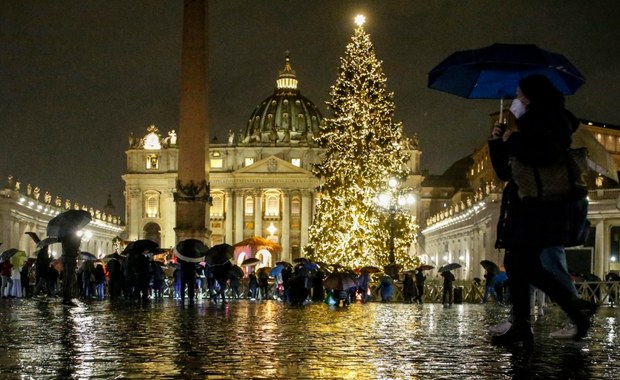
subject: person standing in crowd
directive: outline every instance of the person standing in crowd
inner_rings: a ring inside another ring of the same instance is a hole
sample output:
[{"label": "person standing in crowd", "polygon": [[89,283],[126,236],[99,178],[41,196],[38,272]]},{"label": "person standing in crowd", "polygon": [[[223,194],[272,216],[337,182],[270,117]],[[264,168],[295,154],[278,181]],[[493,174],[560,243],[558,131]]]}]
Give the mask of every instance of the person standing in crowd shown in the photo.
[{"label": "person standing in crowd", "polygon": [[610,272],[606,274],[605,279],[607,285],[608,293],[608,297],[609,307],[614,307],[617,302],[617,291],[620,286],[620,275],[614,272]]},{"label": "person standing in crowd", "polygon": [[37,254],[37,258],[35,264],[36,285],[33,291],[33,296],[38,296],[42,289],[45,288],[46,295],[50,296],[51,292],[49,287],[49,283],[48,279],[51,262],[51,258],[49,256],[48,246],[46,245],[39,249]]},{"label": "person standing in crowd", "polygon": [[263,272],[260,272],[258,276],[258,284],[260,296],[260,300],[264,300],[268,299],[269,290],[268,277],[267,273]]},{"label": "person standing in crowd", "polygon": [[[370,283],[370,274],[367,272],[362,272],[358,278],[358,291],[360,294],[360,299],[362,303],[366,303],[367,302],[369,298],[368,291]],[[322,283],[323,279],[322,277],[321,279],[321,285],[320,283],[321,288],[323,287]],[[321,298],[322,300],[324,297],[322,293]]]},{"label": "person standing in crowd", "polygon": [[257,277],[254,273],[250,273],[248,280],[249,296],[250,300],[256,300],[257,294],[258,285],[258,281]]},{"label": "person standing in crowd", "polygon": [[594,313],[596,308],[577,297],[566,267],[564,245],[568,241],[569,201],[523,201],[519,195],[519,189],[512,177],[511,161],[515,159],[528,166],[544,166],[561,159],[570,146],[572,134],[578,126],[578,120],[564,107],[564,97],[544,75],[531,75],[521,80],[511,109],[516,121],[507,129],[502,123],[495,126],[488,144],[492,165],[498,177],[507,182],[502,197],[502,212],[498,229],[497,247],[506,249],[504,263],[509,279],[509,288],[512,305],[512,324],[509,330],[492,338],[492,345],[533,344],[533,336],[530,320],[530,284],[542,290],[564,310],[576,326],[575,340],[583,339],[590,327],[590,315]]},{"label": "person standing in crowd", "polygon": [[415,300],[420,304],[423,304],[424,289],[426,277],[423,272],[424,271],[418,270],[415,275],[416,281],[417,295]]},{"label": "person standing in crowd", "polygon": [[[324,276],[324,271],[318,270],[311,276],[312,286],[312,301],[317,302],[322,302],[325,297],[325,292],[323,284]],[[365,302],[363,294],[362,298],[362,302]],[[365,288],[368,289],[368,283]],[[361,283],[360,286],[364,286]]]},{"label": "person standing in crowd", "polygon": [[6,298],[10,297],[11,283],[12,283],[11,278],[11,273],[12,265],[8,259],[0,263],[1,288],[0,289],[1,297]]},{"label": "person standing in crowd", "polygon": [[151,265],[152,283],[153,297],[155,300],[159,300],[163,299],[163,292],[165,283],[164,276],[164,272],[161,263],[151,260]]},{"label": "person standing in crowd", "polygon": [[412,303],[417,296],[417,289],[414,282],[412,274],[408,272],[404,274],[403,285],[403,297],[405,303]]},{"label": "person standing in crowd", "polygon": [[104,268],[102,263],[97,262],[94,267],[95,292],[95,296],[100,299],[105,298],[105,285],[106,277]]},{"label": "person standing in crowd", "polygon": [[485,289],[483,297],[482,303],[487,303],[489,295],[491,295],[496,303],[500,302],[499,301],[497,294],[495,290],[495,280],[496,276],[495,273],[494,273],[487,271],[484,275],[485,281]]},{"label": "person standing in crowd", "polygon": [[440,274],[443,278],[443,286],[442,303],[444,307],[451,307],[453,302],[453,283],[455,279],[454,275],[449,271],[445,271]]},{"label": "person standing in crowd", "polygon": [[121,263],[118,259],[114,258],[108,261],[106,267],[108,274],[108,282],[110,299],[113,300],[117,299],[121,295],[121,291],[123,288],[123,268]]},{"label": "person standing in crowd", "polygon": [[186,261],[179,259],[181,274],[181,284],[180,295],[181,303],[183,304],[185,300],[185,288],[187,288],[188,301],[190,305],[193,305],[195,301],[196,275],[196,263]]}]

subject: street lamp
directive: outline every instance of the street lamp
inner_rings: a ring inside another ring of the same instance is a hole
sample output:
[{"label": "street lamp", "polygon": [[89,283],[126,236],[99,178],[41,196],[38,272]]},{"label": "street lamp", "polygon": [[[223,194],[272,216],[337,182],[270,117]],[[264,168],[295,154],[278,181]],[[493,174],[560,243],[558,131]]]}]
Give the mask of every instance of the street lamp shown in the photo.
[{"label": "street lamp", "polygon": [[395,232],[395,215],[399,212],[409,209],[415,202],[415,195],[411,190],[405,189],[401,189],[399,182],[396,178],[390,178],[388,181],[388,186],[386,190],[378,194],[375,200],[378,206],[389,212],[390,231],[389,258],[389,266],[395,266],[395,246],[394,242]]}]

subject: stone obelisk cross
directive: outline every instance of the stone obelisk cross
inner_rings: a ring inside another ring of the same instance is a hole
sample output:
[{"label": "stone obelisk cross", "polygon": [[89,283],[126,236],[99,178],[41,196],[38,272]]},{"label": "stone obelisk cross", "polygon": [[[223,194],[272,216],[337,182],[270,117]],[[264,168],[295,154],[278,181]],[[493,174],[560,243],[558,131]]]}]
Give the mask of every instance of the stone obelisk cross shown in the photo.
[{"label": "stone obelisk cross", "polygon": [[176,204],[176,238],[177,242],[190,238],[197,239],[208,244],[210,239],[209,216],[210,197],[208,159],[208,148],[207,101],[207,0],[184,0],[181,75],[181,92],[180,96],[178,178],[174,197]]}]

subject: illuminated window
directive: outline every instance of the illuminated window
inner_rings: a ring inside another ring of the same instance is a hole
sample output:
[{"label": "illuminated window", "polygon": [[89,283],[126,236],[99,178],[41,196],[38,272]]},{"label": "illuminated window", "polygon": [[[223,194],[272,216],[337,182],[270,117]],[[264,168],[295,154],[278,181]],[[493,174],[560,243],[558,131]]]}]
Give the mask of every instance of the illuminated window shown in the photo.
[{"label": "illuminated window", "polygon": [[292,157],[291,162],[294,166],[301,167],[301,159],[299,158],[293,158]]},{"label": "illuminated window", "polygon": [[158,169],[158,155],[154,154],[148,154],[146,158],[146,169]]},{"label": "illuminated window", "polygon": [[211,158],[210,161],[210,167],[213,169],[222,169],[223,167],[223,159],[219,158]]},{"label": "illuminated window", "polygon": [[265,197],[265,203],[266,207],[265,212],[265,216],[271,217],[275,217],[279,216],[280,212],[280,193],[273,191],[269,192],[266,192]]},{"label": "illuminated window", "polygon": [[254,213],[254,201],[253,197],[249,196],[245,198],[245,215],[253,215]]},{"label": "illuminated window", "polygon": [[297,215],[297,216],[301,214],[301,203],[299,198],[293,198],[291,201],[291,214],[293,215]]},{"label": "illuminated window", "polygon": [[155,218],[159,217],[159,193],[155,191],[149,191],[144,194],[145,216],[149,218]]},{"label": "illuminated window", "polygon": [[213,216],[218,217],[222,217],[224,213],[224,198],[223,194],[214,194],[216,195],[212,195],[212,204],[210,208],[210,214]]},{"label": "illuminated window", "polygon": [[254,162],[254,158],[246,157],[244,161],[244,166],[246,167],[252,165]]}]

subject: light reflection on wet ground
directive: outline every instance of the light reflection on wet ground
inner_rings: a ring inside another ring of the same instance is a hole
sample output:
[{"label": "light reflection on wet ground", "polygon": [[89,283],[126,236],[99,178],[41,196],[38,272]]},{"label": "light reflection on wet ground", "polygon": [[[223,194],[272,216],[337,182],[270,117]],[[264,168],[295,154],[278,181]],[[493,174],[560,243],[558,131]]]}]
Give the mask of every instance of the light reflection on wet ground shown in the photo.
[{"label": "light reflection on wet ground", "polygon": [[75,308],[63,308],[58,301],[2,300],[0,306],[0,378],[153,379],[275,379],[490,379],[533,378],[620,379],[619,322],[620,313],[615,309],[601,308],[589,338],[583,343],[555,340],[547,336],[564,320],[558,307],[548,307],[546,316],[535,323],[536,344],[532,351],[491,347],[487,328],[505,317],[507,308],[490,305],[457,305],[447,309],[438,304],[413,305],[372,303],[351,305],[348,309],[331,309],[322,303],[292,308],[274,301],[262,302],[237,301],[224,306],[204,303],[185,309],[170,299],[143,307],[122,303],[113,304],[108,301],[90,302]]}]

